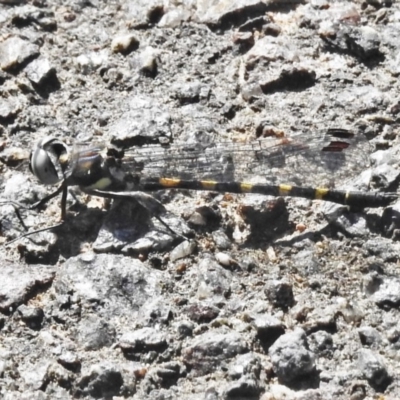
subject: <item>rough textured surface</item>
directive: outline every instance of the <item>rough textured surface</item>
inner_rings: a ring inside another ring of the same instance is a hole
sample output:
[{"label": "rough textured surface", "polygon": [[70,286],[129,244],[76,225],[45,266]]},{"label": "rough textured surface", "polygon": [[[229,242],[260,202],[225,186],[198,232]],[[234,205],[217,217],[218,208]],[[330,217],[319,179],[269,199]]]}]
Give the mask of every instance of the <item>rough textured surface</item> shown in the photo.
[{"label": "rough textured surface", "polygon": [[[1,247],[0,318],[0,397],[7,400],[104,399],[260,400],[399,399],[400,295],[399,253],[400,202],[383,210],[349,210],[341,206],[299,199],[286,200],[253,195],[242,196],[170,190],[155,194],[166,225],[189,239],[174,236],[139,204],[116,202],[111,208],[102,200],[82,195],[75,187],[68,199],[68,218],[66,224]],[[105,141],[124,146],[141,146],[147,143],[177,143],[248,142],[258,137],[299,135],[307,143],[307,135],[334,127],[351,129],[369,139],[372,167],[348,182],[331,182],[349,188],[397,191],[399,182],[400,48],[400,4],[393,1],[286,1],[273,0],[119,1],[44,1],[0,1],[0,180],[2,199],[30,205],[54,189],[39,185],[28,170],[26,160],[34,142],[48,134],[70,141]],[[21,210],[22,218],[29,231],[59,223],[59,198],[40,210]],[[2,244],[25,233],[12,203],[0,203]]]}]

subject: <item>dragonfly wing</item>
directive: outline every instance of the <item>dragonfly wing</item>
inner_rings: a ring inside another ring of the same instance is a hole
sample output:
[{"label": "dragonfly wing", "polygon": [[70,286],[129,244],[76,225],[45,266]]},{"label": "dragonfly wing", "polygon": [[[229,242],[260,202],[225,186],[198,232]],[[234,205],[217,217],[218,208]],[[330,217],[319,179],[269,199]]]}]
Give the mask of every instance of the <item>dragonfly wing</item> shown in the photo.
[{"label": "dragonfly wing", "polygon": [[202,179],[211,179],[221,181],[248,180],[269,183],[285,183],[306,186],[331,186],[355,176],[370,165],[369,159],[370,147],[368,142],[363,135],[355,135],[350,132],[342,137],[338,137],[329,132],[324,135],[319,133],[298,135],[291,138],[273,139],[264,139],[245,144],[222,142],[201,146],[188,145],[152,146],[130,149],[125,154],[125,168],[133,174],[139,174],[142,179],[158,177],[170,177],[193,180]]}]

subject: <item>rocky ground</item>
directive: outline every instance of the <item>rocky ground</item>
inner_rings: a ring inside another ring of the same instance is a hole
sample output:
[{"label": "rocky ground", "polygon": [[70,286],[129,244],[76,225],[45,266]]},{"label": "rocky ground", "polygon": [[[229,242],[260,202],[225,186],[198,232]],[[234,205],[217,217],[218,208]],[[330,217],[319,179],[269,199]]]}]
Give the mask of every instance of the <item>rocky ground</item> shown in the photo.
[{"label": "rocky ground", "polygon": [[[400,177],[398,168],[400,95],[400,5],[389,0],[329,1],[230,0],[146,1],[37,1],[0,0],[0,67],[1,201],[0,362],[0,392],[3,399],[250,399],[400,399],[400,294],[399,255],[400,201],[385,209],[354,210],[324,202],[245,195],[166,191],[155,194],[167,210],[162,220],[189,240],[174,236],[139,206],[122,203],[109,207],[100,199],[82,195],[75,188],[68,201],[68,218],[62,226],[7,244],[25,231],[10,200],[29,205],[52,191],[29,174],[27,159],[34,142],[49,134],[68,141],[111,141],[126,147],[160,142],[193,143],[206,140],[248,142],[262,136],[300,135],[306,143],[309,135],[334,127],[350,129],[370,141],[372,166],[349,182],[352,187],[365,187],[365,176],[372,177],[370,190],[396,191]],[[59,223],[60,198],[38,211],[20,211],[28,231]]]}]

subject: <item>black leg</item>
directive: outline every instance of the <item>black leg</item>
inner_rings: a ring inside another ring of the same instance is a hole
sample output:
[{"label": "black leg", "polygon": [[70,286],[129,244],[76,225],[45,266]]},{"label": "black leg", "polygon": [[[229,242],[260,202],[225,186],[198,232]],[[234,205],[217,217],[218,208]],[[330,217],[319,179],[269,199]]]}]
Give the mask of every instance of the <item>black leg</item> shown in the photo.
[{"label": "black leg", "polygon": [[23,209],[33,210],[45,204],[53,198],[60,194],[62,191],[61,210],[61,216],[62,222],[49,227],[47,227],[28,232],[6,243],[6,244],[10,244],[18,240],[31,235],[42,232],[47,231],[59,227],[63,225],[66,215],[66,200],[68,189],[66,185],[61,185],[57,190],[35,203],[27,207],[23,205],[12,201],[10,202],[14,207],[17,217],[21,223],[21,224],[26,231],[27,228],[20,213],[20,208]]},{"label": "black leg", "polygon": [[66,205],[68,190],[67,186],[63,187],[63,188],[61,200],[61,217],[62,221],[64,221],[66,217]]},{"label": "black leg", "polygon": [[57,196],[62,192],[64,197],[64,191],[66,197],[67,187],[63,185],[61,185],[56,191],[47,196],[35,203],[29,206],[30,207],[25,207],[25,208],[30,210],[35,209],[47,203],[48,201]]},{"label": "black leg", "polygon": [[17,241],[23,238],[30,236],[34,234],[43,232],[51,230],[55,228],[61,227],[64,223],[64,221],[63,221],[59,223],[48,227],[46,227],[32,231],[27,232],[10,241],[6,242],[5,245],[8,245]]}]

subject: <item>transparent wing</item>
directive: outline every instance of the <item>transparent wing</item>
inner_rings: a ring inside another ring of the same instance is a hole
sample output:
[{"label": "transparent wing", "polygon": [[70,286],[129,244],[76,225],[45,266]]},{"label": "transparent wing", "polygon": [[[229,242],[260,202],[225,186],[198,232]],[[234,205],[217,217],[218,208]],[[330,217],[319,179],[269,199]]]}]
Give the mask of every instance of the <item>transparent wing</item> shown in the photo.
[{"label": "transparent wing", "polygon": [[[365,137],[345,130],[329,130],[326,134],[311,133],[278,139],[266,138],[247,143],[218,142],[214,143],[176,144],[166,146],[152,145],[127,149],[124,153],[122,166],[125,172],[138,176],[142,179],[160,177],[178,178],[191,180],[206,179],[221,181],[239,181],[243,180],[262,183],[284,183],[303,186],[333,187],[355,176],[370,166],[369,158],[370,146]],[[95,144],[92,148],[74,149],[75,164],[79,165],[92,152],[103,147]]]},{"label": "transparent wing", "polygon": [[370,166],[369,156],[370,152],[370,146],[364,135],[356,135],[346,131],[330,131],[325,134],[308,134],[300,135],[290,138],[257,140],[248,144],[226,143],[212,143],[205,146],[200,145],[172,145],[167,147],[153,146],[128,150],[125,154],[125,162],[126,168],[136,174],[140,174],[143,179],[160,176],[187,179],[211,179],[220,181],[249,180],[256,182],[275,183],[285,183],[303,186],[333,186],[355,176]]}]

